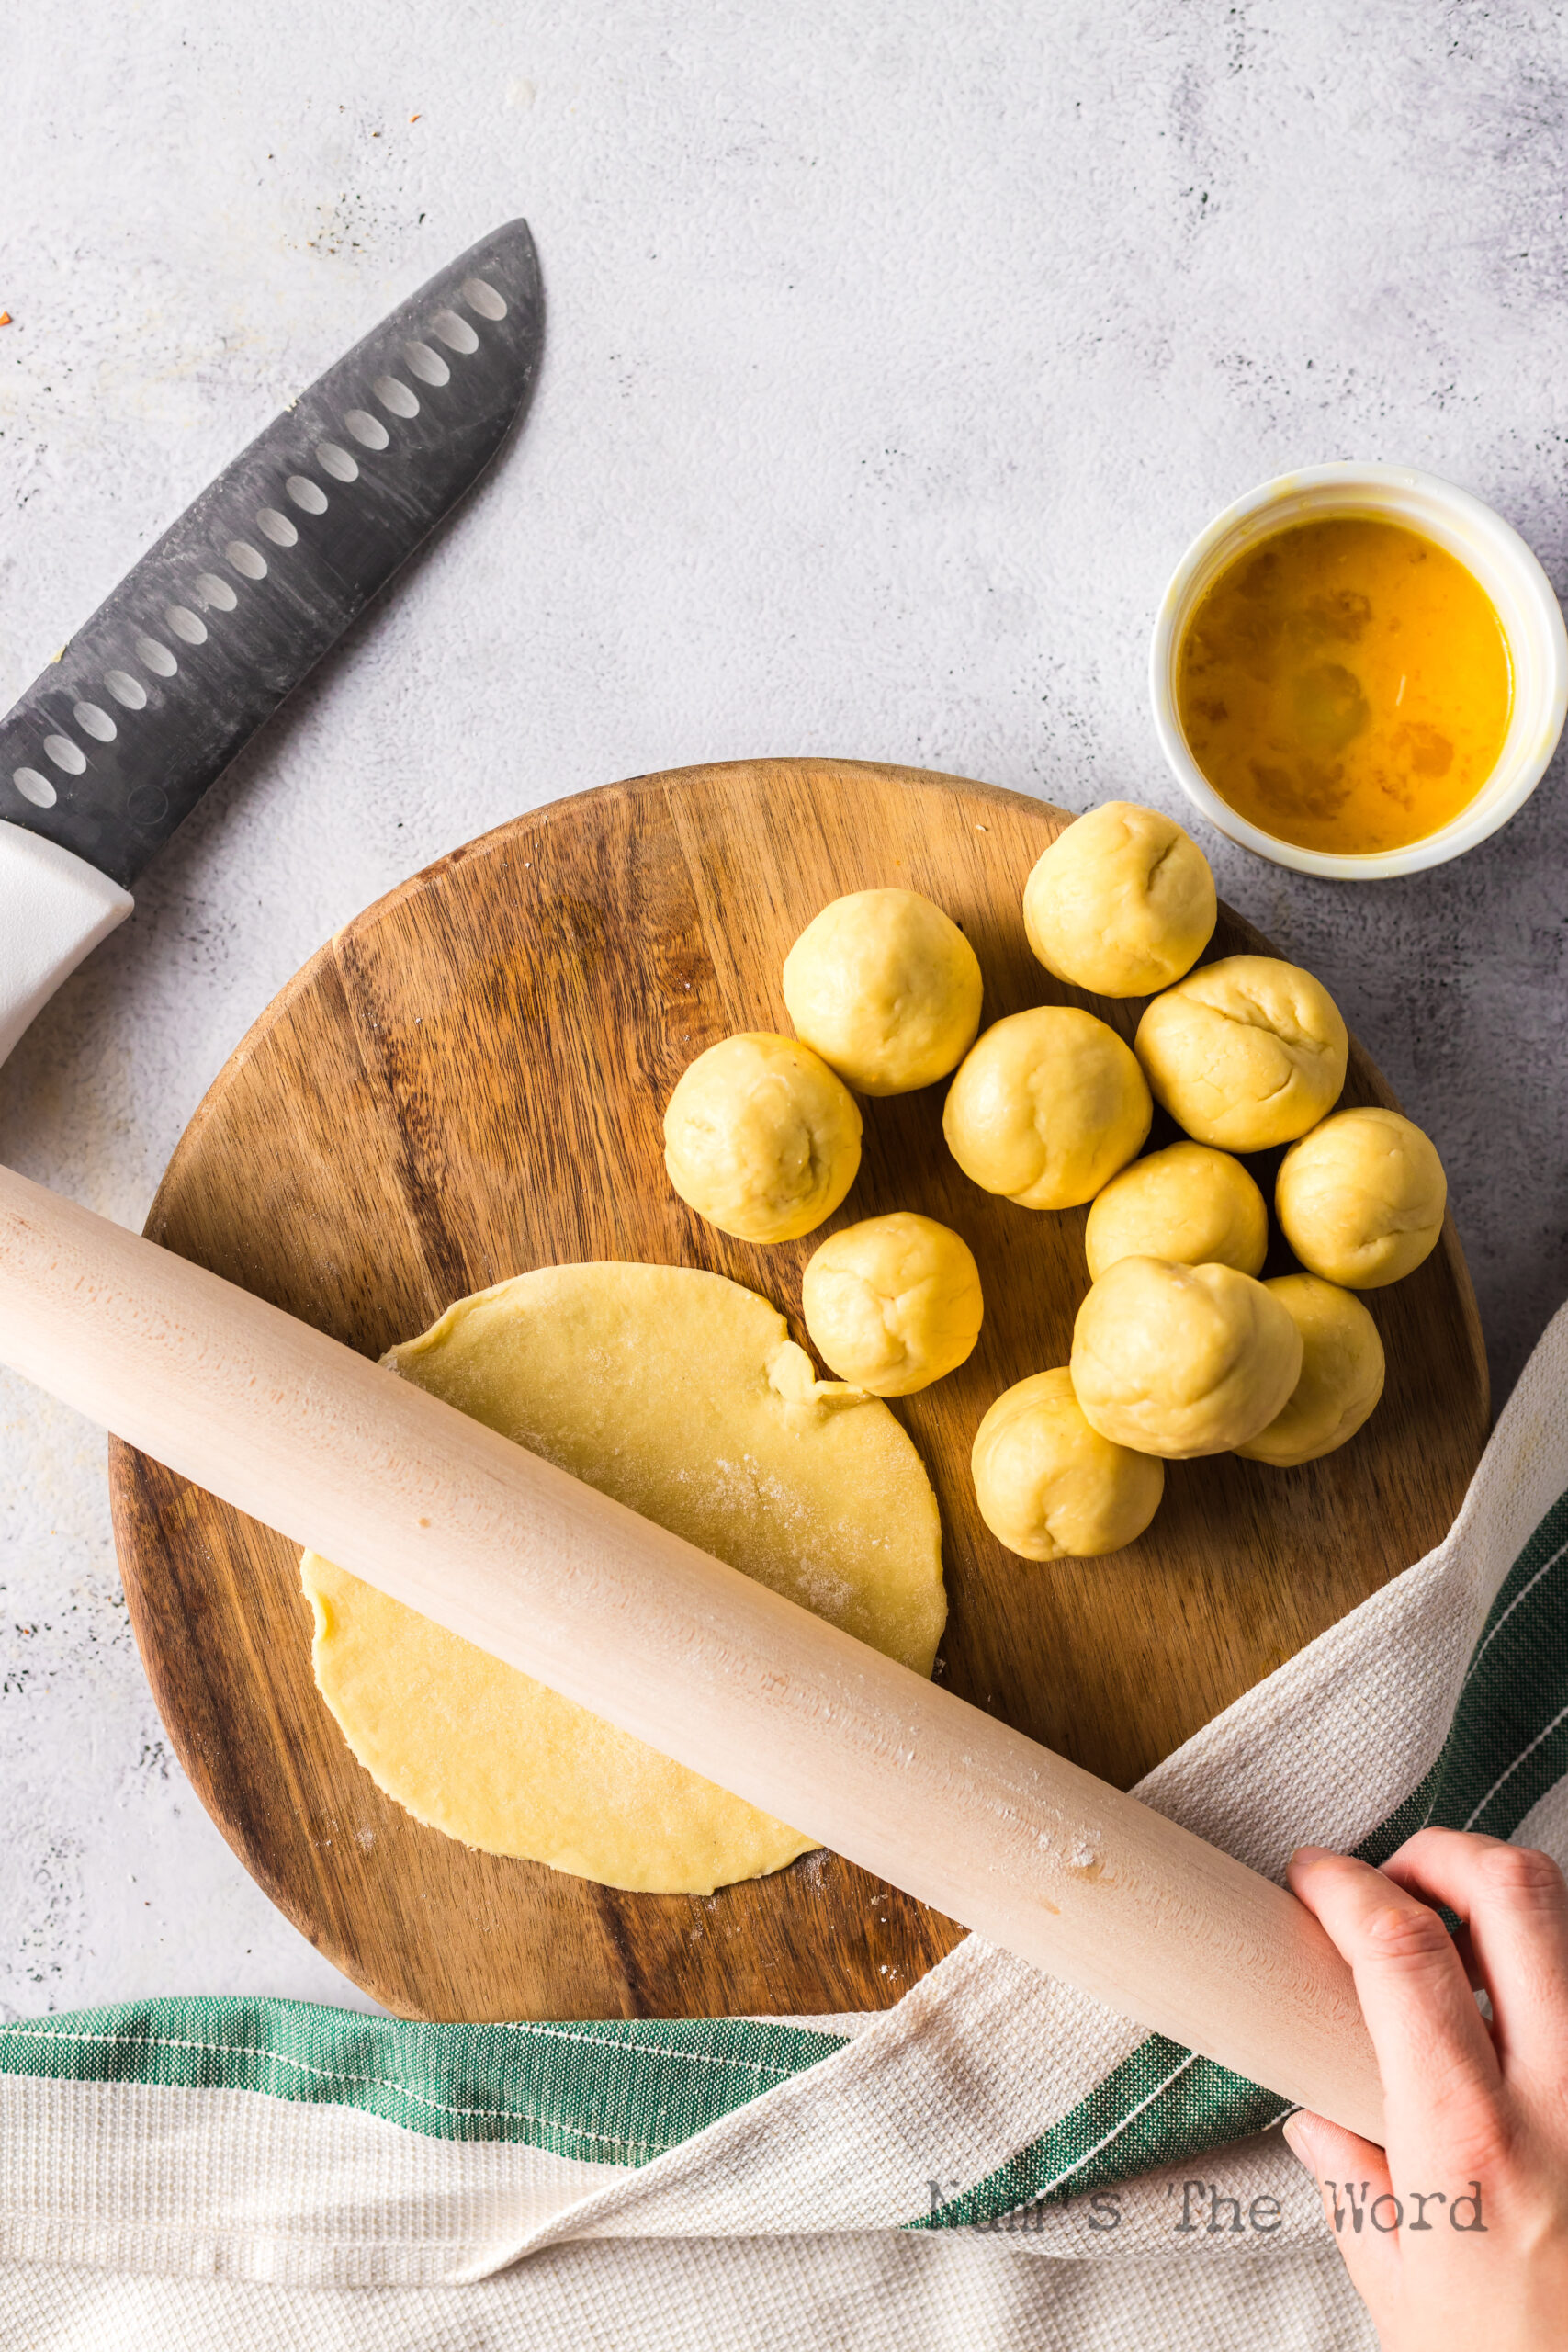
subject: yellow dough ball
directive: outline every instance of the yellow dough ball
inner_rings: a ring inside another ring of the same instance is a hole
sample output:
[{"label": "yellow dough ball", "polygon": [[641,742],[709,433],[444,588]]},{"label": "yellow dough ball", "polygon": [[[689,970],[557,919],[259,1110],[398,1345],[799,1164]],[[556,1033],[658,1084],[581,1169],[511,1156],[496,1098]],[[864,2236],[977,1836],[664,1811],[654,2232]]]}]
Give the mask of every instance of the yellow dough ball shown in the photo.
[{"label": "yellow dough ball", "polygon": [[844,896],[826,907],[798,937],[784,962],[782,986],[789,1013],[800,1036],[857,1091],[871,1097],[898,1094],[928,1086],[953,1071],[977,1034],[983,983],[975,953],[958,927],[929,899],[907,889],[881,888]]},{"label": "yellow dough ball", "polygon": [[1276,1466],[1293,1466],[1325,1455],[1346,1442],[1367,1420],[1382,1396],[1385,1374],[1384,1351],[1375,1324],[1365,1306],[1347,1291],[1308,1273],[1280,1277],[1264,1285],[1288,1310],[1303,1341],[1303,1367],[1295,1387],[1282,1411],[1256,1437],[1235,1450],[1243,1456]]},{"label": "yellow dough ball", "polygon": [[795,1039],[766,1033],[742,1033],[724,1039],[700,1055],[682,1075],[664,1114],[665,1162],[673,1189],[702,1216],[726,1233],[753,1242],[779,1242],[812,1231],[838,1207],[855,1179],[861,1156],[862,1116],[847,1087],[814,1052]]},{"label": "yellow dough ball", "polygon": [[987,1526],[1010,1551],[1031,1560],[1096,1556],[1122,1549],[1145,1531],[1161,1501],[1165,1473],[1161,1461],[1105,1439],[1089,1423],[1077,1399],[1068,1370],[1061,1367],[1025,1378],[998,1398],[979,1424],[971,1460],[978,1508]]},{"label": "yellow dough ball", "polygon": [[810,1339],[828,1365],[840,1379],[881,1397],[910,1394],[944,1376],[969,1357],[980,1332],[983,1306],[978,1270],[969,1248],[953,1229],[919,1214],[897,1212],[862,1222],[829,1237],[807,1264],[803,1280],[803,1314]]},{"label": "yellow dough ball", "polygon": [[1118,1260],[1092,1287],[1076,1319],[1070,1367],[1076,1394],[1089,1420],[1105,1438],[1144,1452],[1179,1460],[1234,1450],[1258,1434],[1284,1408],[1301,1374],[1303,1342],[1289,1311],[1261,1283],[1220,1264],[1189,1266],[1145,1257]]},{"label": "yellow dough ball", "polygon": [[1179,824],[1157,811],[1126,801],[1111,801],[1076,820],[1039,858],[1024,888],[1023,912],[1030,946],[1039,961],[1058,978],[1096,993],[1117,998],[1151,994],[1182,977],[1192,966],[1213,934],[1218,907],[1212,872],[1201,850]]},{"label": "yellow dough ball", "polygon": [[1347,1110],[1325,1120],[1286,1154],[1276,1181],[1276,1207],[1286,1238],[1304,1267],[1330,1282],[1356,1291],[1382,1287],[1401,1279],[1425,1261],[1439,1238],[1446,1205],[1446,1179],[1437,1150],[1424,1132],[1397,1112],[1371,1107]]},{"label": "yellow dough ball", "polygon": [[1153,1116],[1149,1091],[1133,1052],[1111,1028],[1084,1011],[1044,1006],[1000,1019],[977,1040],[957,1072],[944,1106],[943,1130],[949,1147],[964,1171],[981,1187],[1032,1210],[1060,1209],[1087,1202],[1142,1148]]},{"label": "yellow dough ball", "polygon": [[1259,1150],[1298,1139],[1331,1108],[1345,1084],[1348,1039],[1345,1024],[1330,996],[1310,974],[1280,959],[1239,955],[1201,968],[1149,1003],[1140,1023],[1134,1046],[1156,1099],[1195,1140],[1240,1152]]},{"label": "yellow dough ball", "polygon": [[1091,1282],[1122,1257],[1148,1256],[1187,1264],[1219,1263],[1256,1277],[1267,1256],[1268,1221],[1264,1195],[1241,1164],[1227,1154],[1183,1141],[1133,1163],[1108,1184],[1090,1205],[1084,1238]]}]

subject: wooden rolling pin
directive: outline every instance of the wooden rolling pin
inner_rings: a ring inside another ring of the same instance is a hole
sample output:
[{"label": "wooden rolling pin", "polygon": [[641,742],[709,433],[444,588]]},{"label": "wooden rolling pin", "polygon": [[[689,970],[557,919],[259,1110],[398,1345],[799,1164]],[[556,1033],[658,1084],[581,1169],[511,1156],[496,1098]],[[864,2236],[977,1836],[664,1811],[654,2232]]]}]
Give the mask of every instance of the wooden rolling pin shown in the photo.
[{"label": "wooden rolling pin", "polygon": [[1381,2082],[1348,1970],[1311,1916],[1288,1893],[1142,1804],[331,1339],[217,1276],[0,1169],[0,1359],[164,1464],[757,1805],[797,1825],[859,1865],[1125,2015],[1370,2137],[1381,2139]]}]

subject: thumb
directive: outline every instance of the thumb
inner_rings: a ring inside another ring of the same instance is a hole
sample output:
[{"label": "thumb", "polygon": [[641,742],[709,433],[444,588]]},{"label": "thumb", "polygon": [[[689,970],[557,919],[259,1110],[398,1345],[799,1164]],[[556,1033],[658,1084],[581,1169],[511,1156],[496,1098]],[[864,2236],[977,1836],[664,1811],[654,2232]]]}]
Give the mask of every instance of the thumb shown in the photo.
[{"label": "thumb", "polygon": [[1282,2125],[1282,2135],[1300,2163],[1321,2182],[1327,2174],[1374,2180],[1381,2188],[1390,2182],[1385,2151],[1322,2116],[1306,2109],[1297,2109]]}]

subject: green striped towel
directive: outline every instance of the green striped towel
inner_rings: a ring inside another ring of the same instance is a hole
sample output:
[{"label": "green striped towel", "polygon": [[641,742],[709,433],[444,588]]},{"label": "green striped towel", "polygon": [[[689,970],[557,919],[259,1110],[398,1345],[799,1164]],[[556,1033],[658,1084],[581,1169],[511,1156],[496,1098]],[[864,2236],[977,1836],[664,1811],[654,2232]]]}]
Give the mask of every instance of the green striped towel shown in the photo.
[{"label": "green striped towel", "polygon": [[[516,2344],[1003,2345],[1324,2346],[1371,2343],[1307,2181],[1274,2131],[1284,2103],[971,1938],[886,2016],[432,2027],[272,2000],[164,2000],[0,2025],[0,2352],[17,2346],[439,2346],[445,2352]],[[1568,1849],[1568,1308],[1537,1348],[1447,1541],[1217,1719],[1141,1784],[1145,1799],[1272,1876],[1306,1839],[1382,1857],[1425,1820]]]}]

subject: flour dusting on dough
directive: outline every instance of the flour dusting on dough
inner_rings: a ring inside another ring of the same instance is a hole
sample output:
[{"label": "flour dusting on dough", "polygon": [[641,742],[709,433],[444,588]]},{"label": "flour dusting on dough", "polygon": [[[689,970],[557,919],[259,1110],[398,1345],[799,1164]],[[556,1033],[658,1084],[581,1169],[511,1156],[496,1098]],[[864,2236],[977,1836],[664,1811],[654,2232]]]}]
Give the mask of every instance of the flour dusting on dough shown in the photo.
[{"label": "flour dusting on dough", "polygon": [[[434,1394],[918,1671],[930,1675],[945,1616],[938,1507],[914,1448],[885,1403],[838,1382],[821,1381],[774,1307],[734,1283],[690,1269],[604,1264],[543,1269],[457,1304],[423,1337],[391,1351],[388,1363]],[[316,1615],[316,1680],[355,1755],[379,1785],[420,1819],[468,1843],[631,1889],[697,1893],[778,1869],[817,1844],[308,1552],[301,1577]]]}]

